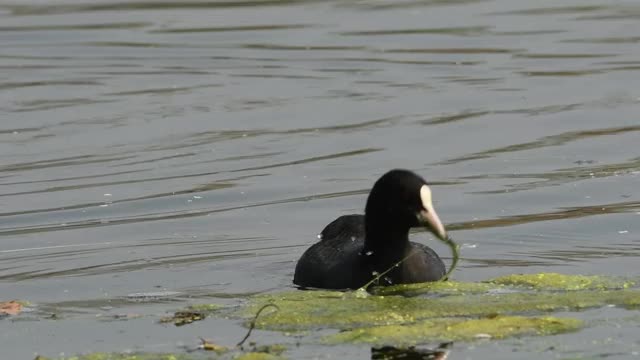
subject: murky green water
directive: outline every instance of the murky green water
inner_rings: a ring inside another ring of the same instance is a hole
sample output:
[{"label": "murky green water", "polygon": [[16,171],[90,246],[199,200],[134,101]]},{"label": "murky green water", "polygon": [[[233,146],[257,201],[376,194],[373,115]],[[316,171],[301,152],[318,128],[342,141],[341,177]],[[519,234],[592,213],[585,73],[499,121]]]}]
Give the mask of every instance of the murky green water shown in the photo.
[{"label": "murky green water", "polygon": [[[118,314],[157,315],[214,294],[251,293],[290,288],[295,261],[324,225],[339,215],[362,210],[368,189],[379,175],[396,166],[416,170],[434,184],[436,207],[462,249],[463,258],[454,278],[468,282],[511,273],[549,271],[568,273],[636,276],[640,254],[640,149],[640,4],[633,1],[439,1],[435,0],[289,1],[27,1],[0,2],[0,300],[21,299],[62,311],[59,320],[0,321],[0,346],[7,359],[92,351],[176,351],[181,344],[196,344],[199,335],[234,345],[246,332],[236,320],[211,320],[180,328],[159,325],[145,317],[125,321],[100,321]],[[512,359],[515,350],[521,359],[593,357],[628,358],[639,353],[638,322],[624,320],[634,314],[618,309],[597,309],[579,315],[585,319],[612,319],[577,333],[540,339],[523,339],[455,345],[455,359]],[[292,358],[369,358],[369,348],[353,346],[326,347],[310,344],[289,350]],[[140,304],[132,300],[137,292],[180,292],[169,301]],[[257,341],[280,341],[279,333],[255,332]]]}]

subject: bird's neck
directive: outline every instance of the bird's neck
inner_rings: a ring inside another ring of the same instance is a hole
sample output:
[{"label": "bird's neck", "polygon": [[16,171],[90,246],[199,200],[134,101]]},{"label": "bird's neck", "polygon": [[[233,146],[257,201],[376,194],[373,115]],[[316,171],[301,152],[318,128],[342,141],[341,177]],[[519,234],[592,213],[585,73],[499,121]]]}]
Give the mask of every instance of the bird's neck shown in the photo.
[{"label": "bird's neck", "polygon": [[409,244],[409,226],[400,226],[388,227],[388,221],[386,224],[375,219],[370,219],[365,224],[365,243],[364,247],[365,251],[375,254],[381,257],[389,258],[402,257]]}]

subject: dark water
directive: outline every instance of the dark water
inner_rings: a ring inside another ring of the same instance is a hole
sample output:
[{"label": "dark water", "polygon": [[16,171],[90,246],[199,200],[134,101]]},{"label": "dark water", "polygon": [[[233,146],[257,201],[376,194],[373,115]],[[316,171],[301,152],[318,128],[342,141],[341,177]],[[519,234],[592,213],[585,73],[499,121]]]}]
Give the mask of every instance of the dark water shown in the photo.
[{"label": "dark water", "polygon": [[[7,359],[78,352],[131,350],[172,351],[203,336],[233,345],[245,332],[238,321],[209,321],[178,329],[157,325],[150,317],[118,322],[100,320],[116,313],[158,315],[211,293],[249,293],[290,288],[295,261],[326,223],[339,215],[362,210],[369,186],[385,171],[396,166],[416,170],[433,183],[437,209],[456,240],[463,244],[461,264],[454,279],[477,280],[510,273],[549,271],[568,273],[637,276],[640,253],[640,115],[640,4],[634,1],[384,0],[340,1],[0,1],[0,300],[23,299],[59,310],[62,320],[0,321],[0,345]],[[574,334],[545,338],[455,345],[456,358],[477,359],[517,358],[630,357],[638,354],[637,323],[624,320],[630,313],[614,309],[596,309],[579,316],[612,319]],[[310,344],[291,350],[290,358],[368,358],[366,347],[321,347]],[[122,299],[137,292],[179,291],[184,301],[140,306]],[[282,341],[278,334],[257,332],[257,341]],[[414,237],[429,241],[424,233]]]}]

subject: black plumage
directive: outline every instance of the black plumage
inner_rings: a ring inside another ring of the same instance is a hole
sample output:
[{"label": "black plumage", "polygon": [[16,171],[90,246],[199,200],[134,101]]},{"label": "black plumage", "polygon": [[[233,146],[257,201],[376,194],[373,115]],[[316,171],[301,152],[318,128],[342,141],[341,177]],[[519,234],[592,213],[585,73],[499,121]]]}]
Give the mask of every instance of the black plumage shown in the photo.
[{"label": "black plumage", "polygon": [[409,170],[392,170],[381,177],[374,185],[368,197],[364,215],[357,214],[341,216],[326,226],[320,234],[321,240],[305,251],[297,264],[293,281],[297,286],[332,289],[356,289],[362,287],[387,270],[374,284],[381,285],[435,281],[442,279],[446,272],[445,265],[435,251],[424,245],[409,241],[409,229],[422,224],[444,242],[447,234],[431,204],[431,191],[424,179]]}]

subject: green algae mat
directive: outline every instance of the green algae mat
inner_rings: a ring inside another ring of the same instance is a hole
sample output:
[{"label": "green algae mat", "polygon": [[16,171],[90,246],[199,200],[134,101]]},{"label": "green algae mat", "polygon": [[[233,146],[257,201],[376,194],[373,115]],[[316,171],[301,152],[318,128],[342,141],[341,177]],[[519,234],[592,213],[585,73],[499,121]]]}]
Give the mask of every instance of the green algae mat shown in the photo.
[{"label": "green algae mat", "polygon": [[596,276],[576,276],[549,273],[543,274],[505,276],[480,283],[441,282],[403,285],[375,289],[371,292],[297,291],[258,295],[251,298],[247,306],[234,315],[247,318],[267,304],[275,304],[279,309],[266,312],[256,320],[256,328],[292,333],[312,331],[322,329],[335,329],[336,333],[324,336],[318,340],[326,344],[349,343],[367,343],[373,345],[410,346],[436,341],[471,341],[475,339],[500,339],[512,336],[531,335],[548,335],[577,330],[585,325],[581,320],[569,317],[555,317],[550,313],[558,311],[574,311],[610,305],[633,309],[640,307],[640,290],[633,289],[633,282]]},{"label": "green algae mat", "polygon": [[[215,318],[236,319],[247,327],[279,332],[293,343],[330,345],[347,344],[359,344],[405,348],[434,342],[490,340],[521,336],[544,336],[576,331],[589,325],[577,317],[579,311],[606,306],[612,306],[632,310],[640,309],[640,291],[632,281],[599,276],[567,275],[552,273],[511,275],[476,283],[469,283],[449,281],[403,285],[346,292],[315,290],[295,290],[242,297],[240,306],[201,305],[188,307],[173,317],[163,318],[157,322],[188,325],[193,321]],[[286,354],[286,345],[266,345],[260,350],[229,346],[208,345],[204,340],[199,352],[184,354],[118,354],[100,353],[68,358],[64,360],[138,360],[157,359],[178,360],[201,359],[282,359]],[[563,312],[564,316],[553,316],[557,312]],[[566,315],[573,312],[576,317]]]}]

